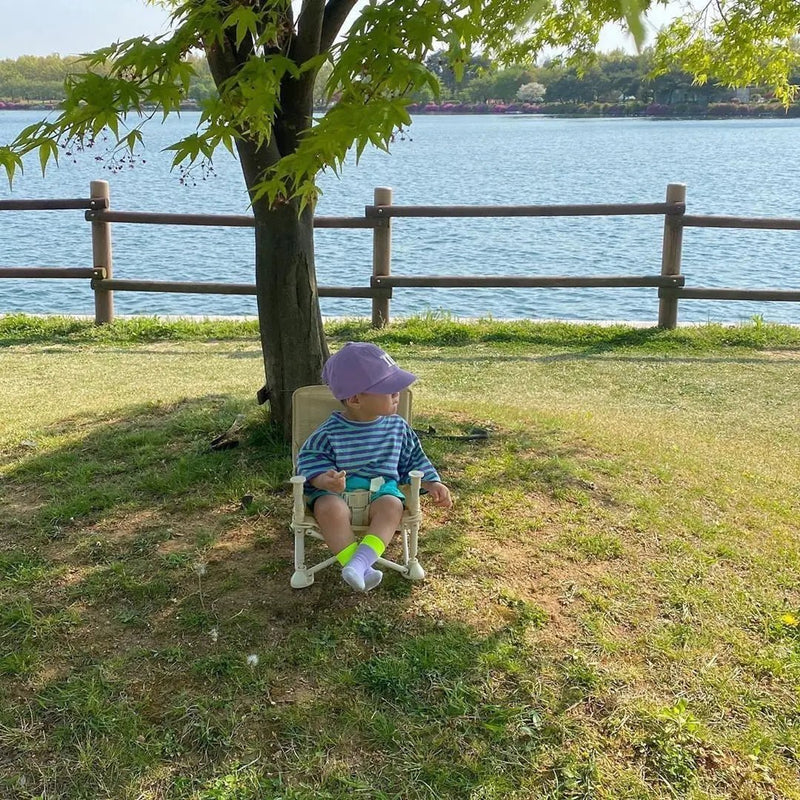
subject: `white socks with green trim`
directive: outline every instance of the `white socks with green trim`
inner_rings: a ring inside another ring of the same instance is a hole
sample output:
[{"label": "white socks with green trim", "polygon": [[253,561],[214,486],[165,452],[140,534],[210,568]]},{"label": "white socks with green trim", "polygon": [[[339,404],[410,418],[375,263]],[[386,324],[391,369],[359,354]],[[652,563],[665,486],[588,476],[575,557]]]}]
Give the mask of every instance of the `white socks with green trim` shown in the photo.
[{"label": "white socks with green trim", "polygon": [[382,582],[383,574],[380,570],[376,570],[372,566],[385,549],[384,543],[377,537],[368,533],[364,538],[342,570],[342,579],[356,591],[364,592],[372,590]]}]

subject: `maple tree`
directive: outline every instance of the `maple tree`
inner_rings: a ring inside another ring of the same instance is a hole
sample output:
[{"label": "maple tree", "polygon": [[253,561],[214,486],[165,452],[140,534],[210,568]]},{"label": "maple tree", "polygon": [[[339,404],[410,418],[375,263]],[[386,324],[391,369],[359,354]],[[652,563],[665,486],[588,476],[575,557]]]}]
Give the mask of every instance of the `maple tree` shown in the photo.
[{"label": "maple tree", "polygon": [[[124,40],[84,56],[80,71],[66,78],[66,100],[58,113],[24,129],[12,143],[0,147],[0,162],[11,180],[26,156],[37,153],[43,171],[65,141],[87,146],[106,130],[116,147],[135,151],[142,143],[147,121],[179,111],[188,94],[197,52],[204,52],[217,92],[203,102],[197,130],[171,145],[175,165],[192,165],[211,160],[220,146],[238,155],[254,216],[255,275],[266,386],[273,420],[289,434],[291,395],[296,387],[317,382],[328,353],[322,324],[314,264],[313,211],[318,194],[317,177],[322,169],[340,170],[351,148],[359,155],[368,145],[388,149],[395,132],[412,123],[406,107],[411,93],[427,89],[437,93],[440,84],[425,62],[433,52],[444,51],[457,79],[479,52],[499,65],[531,63],[543,49],[558,48],[572,61],[590,56],[606,23],[621,22],[641,44],[644,38],[643,15],[655,4],[648,0],[377,0],[357,6],[356,0],[165,0],[172,13],[169,34]],[[798,31],[799,4],[776,0],[720,0],[700,12],[704,26],[683,16],[658,38],[663,65],[679,63],[701,79],[713,68],[716,76],[734,83],[767,82],[789,98],[788,68],[796,54],[789,44]],[[323,69],[330,106],[314,118],[315,80]]]}]

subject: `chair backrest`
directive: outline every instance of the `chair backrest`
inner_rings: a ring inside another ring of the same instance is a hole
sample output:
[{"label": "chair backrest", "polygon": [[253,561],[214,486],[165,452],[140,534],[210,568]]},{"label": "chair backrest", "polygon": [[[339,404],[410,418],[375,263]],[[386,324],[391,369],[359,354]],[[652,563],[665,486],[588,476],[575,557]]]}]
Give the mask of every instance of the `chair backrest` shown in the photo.
[{"label": "chair backrest", "polygon": [[[333,397],[328,387],[324,385],[311,385],[298,388],[292,395],[292,464],[296,467],[298,450],[310,435],[332,412],[343,408],[341,402]],[[412,421],[411,417],[412,405],[412,391],[407,388],[400,393],[398,412],[410,425]]]}]

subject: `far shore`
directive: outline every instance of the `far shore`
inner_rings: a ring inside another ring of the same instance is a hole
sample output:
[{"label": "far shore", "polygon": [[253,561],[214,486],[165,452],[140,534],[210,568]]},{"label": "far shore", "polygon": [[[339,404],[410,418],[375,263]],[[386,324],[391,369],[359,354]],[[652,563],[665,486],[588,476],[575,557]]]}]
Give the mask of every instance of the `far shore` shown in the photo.
[{"label": "far shore", "polygon": [[[714,103],[703,106],[696,104],[673,105],[630,101],[622,103],[576,103],[566,102],[539,104],[521,103],[459,103],[451,102],[419,104],[411,104],[408,108],[410,115],[444,115],[449,116],[472,115],[519,115],[576,118],[641,118],[664,119],[731,119],[800,118],[800,104],[795,104],[787,108],[775,103]],[[60,101],[18,102],[0,100],[0,111],[53,111],[59,109]],[[181,105],[181,111],[200,111],[199,103],[188,102]],[[318,108],[314,113],[323,113],[325,108]]]}]

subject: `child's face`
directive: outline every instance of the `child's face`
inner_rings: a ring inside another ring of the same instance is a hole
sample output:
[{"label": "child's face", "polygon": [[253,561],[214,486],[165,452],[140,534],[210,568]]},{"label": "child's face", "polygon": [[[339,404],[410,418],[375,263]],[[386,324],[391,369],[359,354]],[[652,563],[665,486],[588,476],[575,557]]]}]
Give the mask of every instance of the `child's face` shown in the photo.
[{"label": "child's face", "polygon": [[348,410],[358,421],[370,421],[382,416],[392,415],[397,413],[399,401],[399,393],[387,394],[360,393],[346,401]]}]

